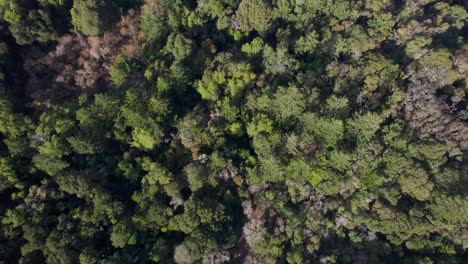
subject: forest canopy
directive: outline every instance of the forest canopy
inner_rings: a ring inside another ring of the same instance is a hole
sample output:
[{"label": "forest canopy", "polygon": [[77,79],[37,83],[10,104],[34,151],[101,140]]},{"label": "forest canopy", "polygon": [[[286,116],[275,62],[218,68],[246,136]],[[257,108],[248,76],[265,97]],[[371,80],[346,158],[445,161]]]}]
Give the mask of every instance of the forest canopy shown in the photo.
[{"label": "forest canopy", "polygon": [[468,263],[468,243],[468,1],[456,0],[40,0],[0,0],[0,263],[204,263]]}]

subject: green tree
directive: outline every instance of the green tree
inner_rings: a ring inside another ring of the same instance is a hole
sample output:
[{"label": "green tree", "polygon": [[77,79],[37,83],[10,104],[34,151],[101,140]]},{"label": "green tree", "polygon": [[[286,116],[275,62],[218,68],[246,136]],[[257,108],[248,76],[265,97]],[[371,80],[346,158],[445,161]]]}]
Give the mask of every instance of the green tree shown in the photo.
[{"label": "green tree", "polygon": [[243,44],[241,48],[242,52],[243,52],[250,55],[254,55],[258,54],[263,50],[264,42],[261,38],[257,37],[256,37],[249,43],[247,43]]},{"label": "green tree", "polygon": [[296,53],[299,54],[310,54],[314,52],[318,44],[320,43],[318,38],[318,34],[314,31],[312,31],[303,36],[296,40],[294,48]]},{"label": "green tree", "polygon": [[137,128],[133,130],[132,134],[132,138],[133,140],[131,144],[134,147],[149,151],[153,149],[160,140],[161,136],[161,132],[158,130],[151,132],[141,128]]},{"label": "green tree", "polygon": [[127,245],[132,245],[136,244],[136,233],[134,229],[129,221],[119,221],[117,224],[112,227],[110,238],[111,241],[113,246],[117,248],[123,248]]},{"label": "green tree", "polygon": [[71,8],[72,23],[76,29],[86,35],[99,35],[103,33],[118,16],[119,12],[116,5],[113,1],[107,0],[75,0],[73,6],[72,10]]},{"label": "green tree", "polygon": [[369,142],[374,136],[377,131],[380,127],[380,125],[383,121],[382,117],[375,113],[367,113],[365,114],[356,114],[352,119],[347,122],[347,129],[350,134],[356,141],[359,146],[361,146]]},{"label": "green tree", "polygon": [[51,1],[39,1],[21,0],[17,1],[9,0],[3,0],[0,4],[0,18],[2,18],[9,23],[9,29],[18,44],[24,45],[33,43],[35,41],[45,43],[56,39],[67,30],[67,17],[68,5],[63,2],[59,3]]},{"label": "green tree", "polygon": [[276,50],[268,46],[264,46],[263,65],[264,63],[266,73],[274,75],[279,75],[295,71],[298,67],[298,63],[288,52],[286,47],[277,47]]},{"label": "green tree", "polygon": [[189,163],[184,169],[190,189],[194,192],[200,189],[207,183],[208,177],[208,173],[209,173],[206,167],[199,163]]},{"label": "green tree", "polygon": [[420,71],[424,72],[425,77],[432,81],[436,81],[442,85],[450,84],[459,78],[459,73],[453,69],[453,62],[451,53],[446,49],[438,49],[430,52],[425,55],[418,60],[418,64]]},{"label": "green tree", "polygon": [[120,55],[118,56],[117,56],[109,72],[112,81],[116,86],[120,86],[126,82],[129,78],[133,72],[138,71],[139,67],[138,63],[133,59],[126,58],[121,55]]},{"label": "green tree", "polygon": [[142,8],[142,13],[140,19],[140,27],[144,35],[146,41],[150,43],[158,41],[163,36],[168,32],[164,7],[166,6],[157,4],[156,5],[155,1],[147,1]]},{"label": "green tree", "polygon": [[333,116],[337,118],[344,119],[348,117],[349,111],[349,102],[348,98],[344,97],[339,97],[335,95],[331,95],[326,101],[326,108],[329,113]]},{"label": "green tree", "polygon": [[52,176],[60,172],[66,168],[70,166],[70,164],[58,158],[56,158],[44,155],[37,155],[33,157],[33,162],[37,168],[43,171]]},{"label": "green tree", "polygon": [[266,115],[262,114],[258,114],[253,117],[253,118],[251,122],[247,124],[247,132],[249,136],[254,137],[255,137],[261,133],[271,133],[273,128],[273,122]]},{"label": "green tree", "polygon": [[203,99],[211,101],[216,101],[225,96],[234,100],[238,105],[240,98],[242,96],[245,89],[252,85],[255,75],[252,70],[250,65],[245,63],[237,63],[231,62],[233,55],[228,53],[221,53],[214,60],[209,68],[204,71],[202,79],[196,82],[196,87]]},{"label": "green tree", "polygon": [[466,216],[468,212],[468,202],[466,197],[441,195],[435,197],[432,203],[428,204],[427,207],[430,211],[434,221],[437,223],[441,223],[450,228],[454,225],[458,225],[463,224],[466,220]]},{"label": "green tree", "polygon": [[290,118],[293,118],[299,116],[305,108],[305,102],[303,98],[304,97],[300,90],[296,87],[292,86],[293,87],[279,87],[272,95],[268,94],[265,94],[258,98],[258,108],[272,113],[276,120],[284,122]]},{"label": "green tree", "polygon": [[181,34],[173,34],[175,33],[168,35],[167,43],[165,47],[166,50],[172,54],[177,61],[183,60],[184,59],[188,57],[191,53],[193,44],[192,45],[192,40],[185,37]]},{"label": "green tree", "polygon": [[393,27],[396,22],[392,17],[392,13],[382,13],[380,14],[374,15],[368,22],[370,36],[379,42],[387,38],[392,31]]},{"label": "green tree", "polygon": [[329,162],[331,167],[341,172],[345,172],[347,169],[351,164],[351,157],[349,154],[342,152],[334,150],[335,151],[330,152],[329,157]]},{"label": "green tree", "polygon": [[255,30],[261,33],[265,33],[268,29],[270,27],[270,23],[272,19],[272,9],[266,1],[262,0],[257,1],[255,0],[242,0],[239,5],[238,10],[237,8],[235,19],[239,20],[239,29],[246,31]]},{"label": "green tree", "polygon": [[402,192],[406,193],[418,200],[423,201],[427,200],[430,196],[432,191],[433,191],[434,185],[431,181],[427,172],[423,168],[423,167],[409,159],[406,158],[398,154],[393,154],[385,157],[384,161],[385,167],[385,173],[391,177],[398,180],[398,182],[400,185]]},{"label": "green tree", "polygon": [[301,123],[302,137],[306,140],[315,139],[321,144],[325,147],[334,147],[340,139],[342,139],[344,135],[344,126],[343,121],[332,118],[318,118],[315,114],[311,113],[305,113],[301,118]]}]

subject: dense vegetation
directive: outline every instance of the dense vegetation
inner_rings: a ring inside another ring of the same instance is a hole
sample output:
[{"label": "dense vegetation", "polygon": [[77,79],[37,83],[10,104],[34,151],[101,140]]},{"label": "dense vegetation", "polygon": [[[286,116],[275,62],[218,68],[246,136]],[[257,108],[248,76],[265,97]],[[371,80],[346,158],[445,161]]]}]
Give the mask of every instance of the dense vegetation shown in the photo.
[{"label": "dense vegetation", "polygon": [[468,51],[468,1],[461,0],[137,0],[0,0],[0,263],[416,263],[467,263],[468,239],[468,105],[467,101]]}]

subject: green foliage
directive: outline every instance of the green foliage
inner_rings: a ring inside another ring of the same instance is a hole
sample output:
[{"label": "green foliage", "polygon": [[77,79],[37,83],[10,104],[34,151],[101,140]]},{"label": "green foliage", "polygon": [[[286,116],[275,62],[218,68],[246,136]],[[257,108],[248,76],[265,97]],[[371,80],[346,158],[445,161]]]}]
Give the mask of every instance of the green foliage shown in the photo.
[{"label": "green foliage", "polygon": [[316,48],[319,43],[318,34],[314,31],[308,33],[304,36],[302,36],[296,41],[295,46],[295,52],[299,54],[305,54],[309,53],[310,54],[314,52]]},{"label": "green foliage", "polygon": [[148,4],[143,5],[142,12],[140,19],[140,27],[142,31],[147,42],[154,42],[158,40],[163,36],[164,36],[167,31],[165,17],[158,12],[164,11],[158,9],[160,6],[152,4],[152,1],[148,1]]},{"label": "green foliage", "polygon": [[133,130],[132,135],[133,142],[130,144],[134,147],[149,151],[153,149],[160,140],[161,135],[159,130],[157,130],[153,132],[148,131],[141,128],[137,128]]},{"label": "green foliage", "polygon": [[412,196],[416,199],[422,201],[426,200],[429,198],[434,187],[434,184],[430,181],[429,176],[425,170],[419,165],[411,160],[399,155],[389,155],[384,160],[386,168],[385,173],[391,177],[397,179],[402,191]]},{"label": "green foliage", "polygon": [[79,154],[93,154],[97,151],[97,146],[91,140],[87,138],[74,136],[74,137],[67,138],[67,142],[71,145],[70,146],[73,150],[75,152]]},{"label": "green foliage", "polygon": [[226,14],[225,9],[226,2],[222,0],[199,0],[197,4],[197,10],[201,11],[203,13],[207,14],[210,18],[214,18],[221,17]]},{"label": "green foliage", "polygon": [[348,117],[349,111],[349,100],[345,97],[338,97],[334,95],[331,95],[326,101],[326,109],[332,116],[343,119],[347,117]]},{"label": "green foliage", "polygon": [[147,0],[143,1],[105,0],[0,0],[0,263],[353,263],[464,263],[467,219],[466,112],[466,8],[461,1],[321,0]]},{"label": "green foliage", "polygon": [[146,158],[144,158],[142,163],[142,167],[146,172],[147,170],[148,174],[144,176],[143,180],[142,181],[143,184],[154,185],[158,184],[162,185],[166,185],[170,183],[173,178],[173,177],[169,171],[168,171],[163,167],[157,163],[153,162],[152,163],[150,159]]},{"label": "green foliage", "polygon": [[466,197],[456,196],[450,196],[442,195],[434,198],[434,202],[428,206],[433,215],[433,220],[446,226],[450,226],[459,224],[463,224],[464,221],[466,221],[466,217],[468,210],[468,202]]},{"label": "green foliage", "polygon": [[100,35],[106,30],[119,14],[118,10],[115,4],[111,1],[105,0],[101,1],[91,0],[75,0],[73,6],[72,10],[71,8],[72,23],[77,31],[79,31],[86,35]]},{"label": "green foliage", "polygon": [[129,79],[130,75],[135,71],[138,70],[138,65],[136,61],[131,59],[126,58],[122,56],[118,56],[115,60],[109,72],[112,82],[117,86],[121,86],[125,81]]},{"label": "green foliage", "polygon": [[0,18],[3,18],[9,25],[9,30],[14,37],[17,43],[23,45],[32,43],[36,41],[43,43],[55,40],[66,30],[66,20],[67,5],[64,3],[50,3],[46,1],[41,1],[38,3],[33,3],[37,1],[21,0],[17,1],[9,0],[3,0],[0,4]]},{"label": "green foliage", "polygon": [[300,180],[307,179],[311,178],[311,177],[313,173],[311,166],[304,161],[299,159],[293,159],[295,160],[291,160],[285,170],[287,177],[289,177],[295,180]]},{"label": "green foliage", "polygon": [[192,50],[192,42],[190,39],[186,38],[181,34],[171,34],[168,36],[167,43],[165,49],[173,55],[175,59],[179,61],[184,59],[188,57],[190,54]]},{"label": "green foliage", "polygon": [[33,157],[33,162],[36,167],[42,171],[46,172],[49,175],[54,175],[60,172],[64,169],[70,166],[69,165],[68,163],[58,158],[51,157],[43,155],[37,155]]},{"label": "green foliage", "polygon": [[373,113],[368,113],[364,114],[358,114],[353,117],[347,124],[347,129],[349,133],[353,136],[359,146],[361,146],[367,143],[372,139],[379,128],[383,120],[383,118],[377,114]]},{"label": "green foliage", "polygon": [[444,73],[441,77],[436,76],[436,72],[429,72],[427,77],[433,79],[440,79],[441,84],[450,84],[454,82],[459,76],[458,72],[453,69],[453,63],[450,52],[446,49],[439,49],[434,51],[427,54],[418,60],[418,66],[423,68],[436,70],[439,75],[442,71]]},{"label": "green foliage", "polygon": [[25,209],[25,208],[19,206],[13,209],[8,209],[5,214],[1,219],[1,223],[5,225],[9,225],[13,227],[18,227],[22,225],[26,222],[27,218],[27,213]]},{"label": "green foliage", "polygon": [[191,163],[184,168],[185,173],[191,190],[194,192],[202,188],[203,186],[207,181],[208,172],[206,168],[200,164],[198,163]]},{"label": "green foliage", "polygon": [[334,151],[330,152],[329,162],[331,167],[339,171],[344,172],[349,167],[351,163],[350,162],[351,158],[350,155],[339,151]]},{"label": "green foliage", "polygon": [[[118,106],[120,102],[111,96],[104,94],[98,94],[94,96],[94,101],[88,105],[85,105],[76,112],[76,118],[79,122],[81,127],[86,128],[94,128],[106,126],[110,126],[115,118],[118,112]],[[86,100],[86,97],[82,97],[83,100]]]},{"label": "green foliage", "polygon": [[351,34],[347,40],[339,44],[344,45],[343,49],[348,53],[355,54],[357,55],[367,50],[372,46],[373,42],[366,33],[362,26],[358,25],[357,25],[352,28],[350,35]]},{"label": "green foliage", "polygon": [[130,225],[130,223],[125,221],[121,221],[119,222],[113,226],[112,231],[110,237],[111,242],[112,240],[112,245],[117,248],[122,248],[126,246],[127,245],[132,245],[136,244],[136,234],[135,232]]},{"label": "green foliage", "polygon": [[232,58],[232,54],[220,54],[215,60],[210,68],[206,69],[201,80],[196,82],[196,87],[203,99],[211,101],[216,101],[225,96],[238,101],[244,90],[251,85],[255,76],[251,69],[250,65],[244,63],[227,65],[223,62]]},{"label": "green foliage", "polygon": [[299,89],[293,86],[294,87],[279,87],[273,95],[264,95],[258,99],[258,107],[263,110],[270,112],[279,121],[285,121],[291,118],[298,117],[302,112],[305,108],[305,103],[303,99],[303,96],[299,90]]},{"label": "green foliage", "polygon": [[254,39],[249,43],[247,43],[243,44],[241,48],[242,52],[243,52],[249,55],[255,55],[260,53],[263,49],[264,43],[262,39],[258,37]]},{"label": "green foliage", "polygon": [[263,65],[264,63],[266,73],[274,75],[279,75],[292,72],[298,68],[298,65],[296,60],[288,54],[286,47],[279,47],[275,50],[269,46],[264,46]]},{"label": "green foliage", "polygon": [[261,33],[265,33],[268,29],[270,27],[270,23],[272,19],[272,9],[269,5],[265,0],[242,0],[236,12],[236,19],[238,19],[240,24],[239,29],[246,31],[255,30]]},{"label": "green foliage", "polygon": [[31,125],[31,121],[28,117],[24,117],[23,115],[13,112],[13,107],[11,103],[5,97],[0,95],[0,132],[7,137],[17,137],[21,135],[28,130]]},{"label": "green foliage", "polygon": [[394,80],[398,77],[399,71],[398,65],[393,64],[390,60],[382,56],[378,55],[372,55],[368,57],[368,61],[366,66],[363,70],[364,80],[364,85],[367,90],[372,92],[382,86],[391,87],[395,82]]},{"label": "green foliage", "polygon": [[315,115],[311,113],[306,113],[301,119],[302,132],[304,138],[314,138],[321,144],[325,147],[334,147],[340,139],[342,139],[344,135],[344,126],[343,121],[332,118],[319,118]]},{"label": "green foliage", "polygon": [[411,57],[416,58],[417,58],[417,56],[421,50],[423,48],[430,44],[431,44],[431,39],[428,39],[422,36],[415,36],[413,40],[409,41],[405,49],[406,54]]},{"label": "green foliage", "polygon": [[381,41],[388,37],[391,32],[395,22],[392,17],[392,13],[382,13],[374,16],[368,21],[369,31],[370,36],[378,41]]},{"label": "green foliage", "polygon": [[255,137],[261,133],[271,133],[273,128],[273,124],[271,120],[266,115],[262,114],[257,114],[259,115],[254,116],[252,120],[247,126],[247,132],[249,136],[254,137]]}]

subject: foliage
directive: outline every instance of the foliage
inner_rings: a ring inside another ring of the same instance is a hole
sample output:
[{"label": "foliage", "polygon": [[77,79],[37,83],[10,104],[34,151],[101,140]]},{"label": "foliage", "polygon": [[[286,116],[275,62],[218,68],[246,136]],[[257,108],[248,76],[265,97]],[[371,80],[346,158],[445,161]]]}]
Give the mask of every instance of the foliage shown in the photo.
[{"label": "foliage", "polygon": [[17,43],[21,45],[30,44],[36,41],[43,43],[55,40],[67,30],[66,20],[68,15],[69,4],[64,2],[56,2],[23,0],[17,1],[9,0],[0,1],[0,19],[2,19],[8,23],[10,32],[14,37]]},{"label": "foliage", "polygon": [[272,10],[267,1],[261,0],[257,1],[253,0],[242,0],[239,5],[237,10],[235,19],[239,20],[240,27],[234,29],[239,29],[245,31],[255,30],[261,33],[266,32],[270,26],[271,21],[272,17]]},{"label": "foliage", "polygon": [[467,189],[467,83],[466,5],[463,1],[329,0],[138,0],[0,0],[0,263],[466,263],[468,210]]},{"label": "foliage", "polygon": [[295,52],[299,54],[313,53],[315,50],[318,44],[319,44],[318,35],[315,31],[311,31],[313,32],[308,33],[304,36],[302,36],[296,41],[295,46]]},{"label": "foliage", "polygon": [[177,60],[181,60],[189,56],[191,52],[192,48],[192,42],[191,40],[184,37],[183,35],[179,34],[170,34],[168,37],[166,47],[165,47],[168,52],[172,53],[175,59]]},{"label": "foliage", "polygon": [[86,35],[98,35],[102,34],[115,19],[118,15],[118,10],[116,6],[113,1],[103,0],[75,0],[73,6],[72,10],[71,8],[72,23],[76,29]]}]

